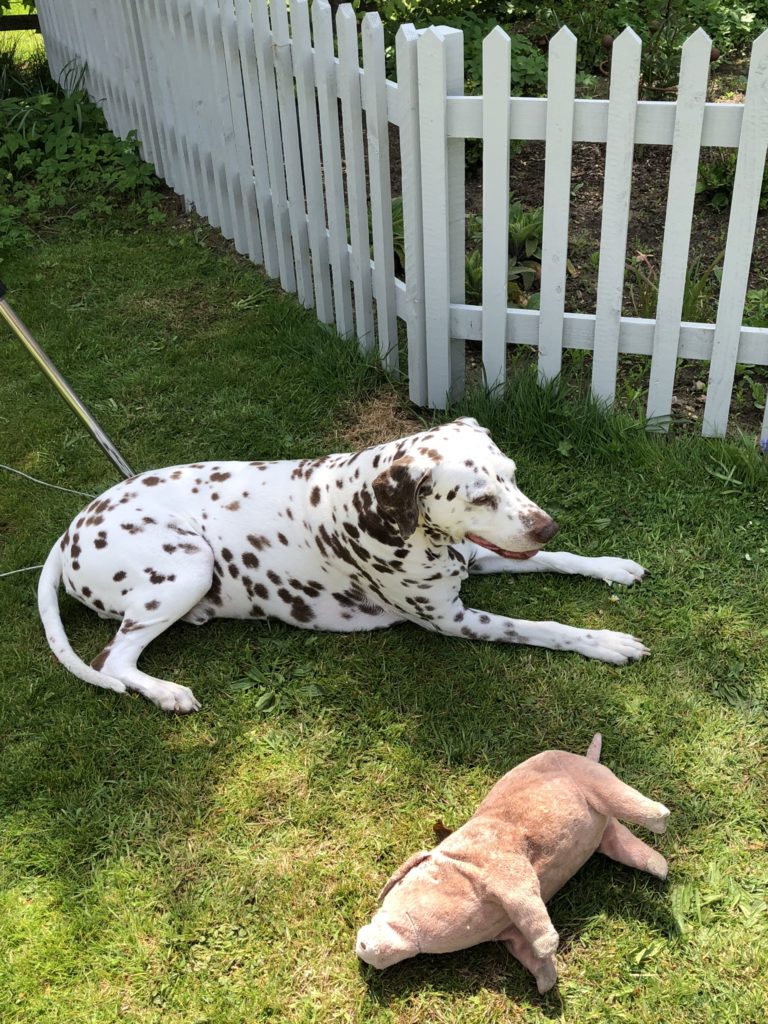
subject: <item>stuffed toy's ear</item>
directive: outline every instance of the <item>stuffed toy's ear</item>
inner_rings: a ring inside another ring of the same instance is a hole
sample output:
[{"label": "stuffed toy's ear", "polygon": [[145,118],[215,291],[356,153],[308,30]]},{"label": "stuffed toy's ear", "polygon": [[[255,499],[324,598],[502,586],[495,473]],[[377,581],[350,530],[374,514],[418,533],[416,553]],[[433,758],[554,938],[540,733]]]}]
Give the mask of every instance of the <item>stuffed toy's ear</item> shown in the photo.
[{"label": "stuffed toy's ear", "polygon": [[374,479],[372,486],[381,512],[396,522],[401,537],[406,540],[415,530],[418,524],[418,495],[430,476],[430,470],[419,466],[407,455],[394,462]]},{"label": "stuffed toy's ear", "polygon": [[453,830],[444,825],[444,824],[440,818],[433,824],[433,831],[439,844],[441,842],[446,838],[453,833]]},{"label": "stuffed toy's ear", "polygon": [[406,876],[411,870],[430,856],[431,851],[423,850],[414,854],[405,861],[391,876],[385,884],[378,896],[378,902],[381,903],[388,892]]}]

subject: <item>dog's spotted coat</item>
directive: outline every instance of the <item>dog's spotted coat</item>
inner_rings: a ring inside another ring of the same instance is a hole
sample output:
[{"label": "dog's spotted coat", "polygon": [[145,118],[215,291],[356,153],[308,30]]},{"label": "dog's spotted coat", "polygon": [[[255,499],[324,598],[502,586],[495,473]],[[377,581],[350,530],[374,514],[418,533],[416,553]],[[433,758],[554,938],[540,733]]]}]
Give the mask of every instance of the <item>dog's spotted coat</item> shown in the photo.
[{"label": "dog's spotted coat", "polygon": [[[193,711],[200,706],[189,688],[148,676],[136,667],[139,655],[150,642],[178,619],[200,625],[215,617],[264,619],[270,616],[305,628],[338,631],[370,630],[409,621],[442,634],[568,650],[619,665],[648,653],[634,637],[609,631],[590,631],[548,622],[521,621],[464,607],[459,587],[469,573],[554,570],[629,584],[641,579],[645,570],[635,562],[614,558],[588,558],[538,550],[558,529],[552,519],[517,489],[514,466],[473,418],[463,419],[360,452],[299,461],[197,463],[148,472],[121,482],[88,505],[54,546],[41,573],[38,605],[49,643],[61,662],[83,680],[118,691],[136,690],[168,711]],[[62,627],[56,591],[62,578],[68,593],[104,617],[122,621],[116,635],[88,667],[72,650]]]}]

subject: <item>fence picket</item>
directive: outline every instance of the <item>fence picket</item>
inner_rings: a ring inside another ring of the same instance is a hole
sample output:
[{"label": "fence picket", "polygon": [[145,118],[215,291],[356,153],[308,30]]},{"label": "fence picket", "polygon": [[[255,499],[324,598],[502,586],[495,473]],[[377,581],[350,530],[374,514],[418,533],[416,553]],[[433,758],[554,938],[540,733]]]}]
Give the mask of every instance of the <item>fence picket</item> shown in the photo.
[{"label": "fence picket", "polygon": [[234,137],[234,129],[230,95],[227,79],[221,8],[219,3],[205,2],[205,18],[204,29],[207,34],[211,84],[210,105],[211,114],[215,121],[215,140],[218,147],[215,155],[220,169],[220,175],[225,197],[229,230],[225,234],[234,241],[235,249],[242,254],[246,253],[248,246],[244,230],[244,214]]},{"label": "fence picket", "polygon": [[342,113],[350,239],[350,268],[353,285],[356,336],[365,350],[371,349],[375,345],[374,330],[368,211],[365,190],[366,171],[363,143],[362,108],[357,21],[352,6],[344,4],[337,9],[336,22],[339,56],[338,79]]},{"label": "fence picket", "polygon": [[561,372],[569,226],[577,39],[564,25],[550,41],[548,55],[547,113],[546,134],[540,304],[538,378],[541,383],[557,376]]},{"label": "fence picket", "polygon": [[321,322],[329,324],[334,320],[324,198],[323,193],[321,156],[318,129],[318,112],[315,85],[314,58],[310,35],[309,10],[307,0],[292,0],[290,13],[293,38],[293,66],[295,75],[307,208],[309,241],[316,313]]},{"label": "fence picket", "polygon": [[484,40],[482,53],[483,69],[483,174],[482,292],[483,322],[482,356],[486,388],[497,389],[506,380],[508,283],[509,267],[509,155],[510,151],[509,128],[509,100],[511,65],[511,39],[498,25]]},{"label": "fence picket", "polygon": [[450,310],[454,286],[451,243],[455,234],[450,206],[455,181],[451,181],[449,170],[449,142],[446,129],[449,76],[454,77],[459,58],[463,61],[463,35],[458,30],[442,27],[431,27],[424,32],[418,42],[418,64],[420,127],[420,146],[422,157],[422,200],[424,243],[424,262],[429,271],[425,276],[425,292],[428,400],[430,407],[442,409],[463,385],[463,348],[459,354],[450,334]]},{"label": "fence picket", "polygon": [[269,22],[266,0],[252,0],[251,7],[252,11],[260,96],[263,119],[266,149],[266,157],[277,247],[280,282],[285,291],[296,291],[295,271],[290,232],[285,166],[275,82],[273,40]]},{"label": "fence picket", "polygon": [[229,93],[234,152],[237,170],[237,185],[239,192],[239,207],[245,239],[245,250],[253,262],[263,263],[263,254],[259,232],[259,218],[248,134],[248,124],[245,104],[243,78],[237,46],[237,26],[233,0],[220,0],[220,18],[227,86]]},{"label": "fence picket", "polygon": [[768,144],[768,105],[765,98],[768,87],[768,31],[764,31],[755,42],[752,48],[732,198],[704,416],[704,436],[723,436],[726,430],[737,360],[739,335],[741,327]]},{"label": "fence picket", "polygon": [[407,326],[409,397],[416,405],[426,405],[428,400],[427,379],[426,324],[424,302],[424,285],[425,273],[423,241],[421,162],[419,132],[419,104],[417,50],[419,33],[410,23],[400,27],[396,37],[396,52],[401,170],[401,197],[403,212],[403,232],[406,322]]},{"label": "fence picket", "polygon": [[685,43],[682,50],[680,77],[676,109],[675,131],[672,152],[661,265],[659,275],[653,355],[650,372],[647,412],[648,419],[666,418],[670,416],[685,291],[687,266],[697,181],[700,147],[710,63],[711,38],[699,28]]},{"label": "fence picket", "polygon": [[203,31],[204,11],[199,0],[183,0],[185,11],[188,15],[188,41],[191,58],[188,79],[193,91],[193,110],[192,125],[199,139],[199,153],[203,175],[206,183],[207,218],[226,235],[227,219],[226,203],[216,151],[215,134],[216,128],[210,105],[211,91],[208,79],[209,66],[205,56]]},{"label": "fence picket", "polygon": [[279,264],[277,238],[268,171],[266,138],[256,55],[255,30],[250,3],[236,3],[237,34],[248,129],[248,140],[250,149],[262,250],[264,257],[264,266],[268,274],[274,278],[279,276]]},{"label": "fence picket", "polygon": [[364,75],[362,84],[365,103],[374,257],[373,286],[376,303],[379,354],[383,365],[393,377],[399,374],[399,361],[394,282],[394,252],[389,150],[389,124],[387,107],[384,32],[378,13],[370,12],[363,19],[362,34]]},{"label": "fence picket", "polygon": [[274,55],[278,103],[284,154],[289,217],[296,275],[297,292],[299,299],[306,308],[313,307],[313,292],[302,169],[301,148],[299,138],[291,47],[288,25],[288,16],[285,0],[272,0],[270,7],[274,44]]},{"label": "fence picket", "polygon": [[618,362],[618,350],[632,174],[635,125],[640,69],[641,41],[631,28],[627,28],[614,40],[612,52],[601,231],[600,258],[598,275],[592,391],[595,396],[609,403],[614,400]]},{"label": "fence picket", "polygon": [[312,7],[312,18],[315,45],[314,54],[322,146],[323,177],[328,215],[328,243],[332,274],[336,328],[344,338],[352,334],[353,324],[349,258],[342,170],[336,71],[331,10],[327,0],[314,0]]}]

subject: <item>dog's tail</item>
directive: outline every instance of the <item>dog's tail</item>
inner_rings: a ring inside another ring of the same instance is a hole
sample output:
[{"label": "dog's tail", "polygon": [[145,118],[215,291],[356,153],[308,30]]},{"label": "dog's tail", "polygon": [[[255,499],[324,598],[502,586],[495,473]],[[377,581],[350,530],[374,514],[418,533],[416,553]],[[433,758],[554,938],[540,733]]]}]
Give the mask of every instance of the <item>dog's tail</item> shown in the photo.
[{"label": "dog's tail", "polygon": [[600,733],[596,733],[592,739],[585,755],[587,759],[597,762],[599,762],[600,758],[602,743],[602,737]]},{"label": "dog's tail", "polygon": [[62,575],[60,541],[56,541],[47,558],[41,572],[38,585],[38,608],[48,642],[53,652],[62,665],[82,680],[96,686],[118,692],[124,692],[126,688],[123,683],[89,666],[78,657],[70,646],[61,620],[58,601],[58,590]]}]

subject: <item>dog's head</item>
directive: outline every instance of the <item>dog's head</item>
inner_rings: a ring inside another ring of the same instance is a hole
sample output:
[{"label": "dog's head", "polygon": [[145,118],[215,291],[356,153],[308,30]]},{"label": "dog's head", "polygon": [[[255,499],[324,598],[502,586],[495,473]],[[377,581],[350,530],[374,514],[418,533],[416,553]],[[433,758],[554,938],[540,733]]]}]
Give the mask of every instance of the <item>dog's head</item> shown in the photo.
[{"label": "dog's head", "polygon": [[446,536],[453,543],[469,540],[503,557],[516,558],[530,557],[555,534],[558,528],[553,519],[521,492],[517,485],[515,463],[501,452],[485,429],[473,418],[465,417],[446,425],[415,436],[407,452],[379,474],[373,482],[373,489],[380,509],[396,522],[403,537],[409,537],[420,523]]}]

